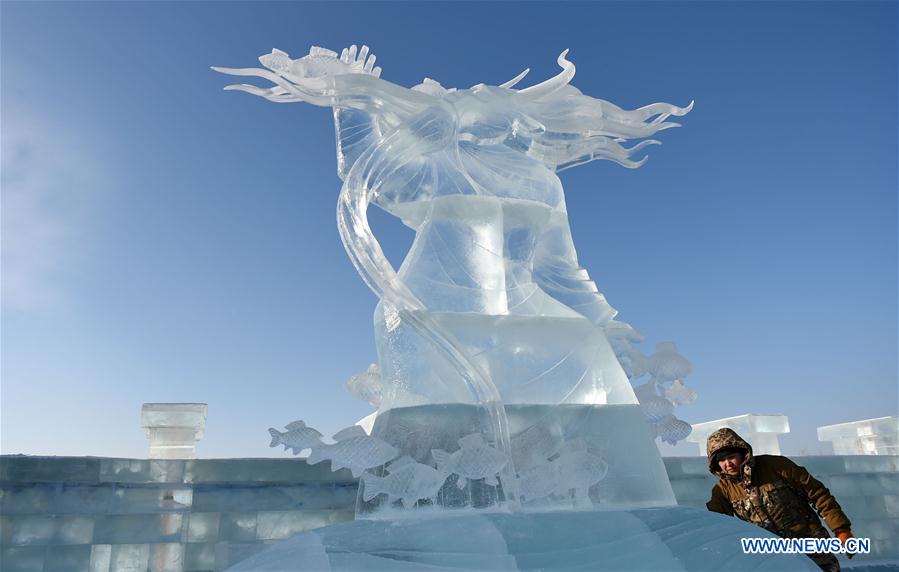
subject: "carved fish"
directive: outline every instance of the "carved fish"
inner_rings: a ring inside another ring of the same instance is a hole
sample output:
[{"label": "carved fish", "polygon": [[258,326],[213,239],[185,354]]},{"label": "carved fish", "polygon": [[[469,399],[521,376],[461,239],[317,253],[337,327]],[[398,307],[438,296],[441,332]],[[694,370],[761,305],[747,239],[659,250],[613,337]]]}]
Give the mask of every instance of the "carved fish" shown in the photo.
[{"label": "carved fish", "polygon": [[405,508],[409,509],[413,507],[418,500],[436,497],[438,492],[447,478],[447,474],[428,465],[415,462],[411,457],[404,456],[390,464],[387,468],[389,474],[384,477],[378,477],[367,473],[362,476],[364,501],[370,501],[379,494],[386,494],[390,503],[400,500]]},{"label": "carved fish", "polygon": [[395,447],[378,438],[367,435],[361,427],[355,425],[344,429],[333,436],[337,443],[331,444],[319,444],[313,448],[307,461],[310,466],[326,460],[331,460],[331,471],[336,471],[342,468],[349,468],[352,472],[353,476],[357,478],[367,469],[379,466],[397,457],[399,452]]},{"label": "carved fish", "polygon": [[431,451],[440,471],[458,475],[457,486],[461,489],[466,485],[468,480],[484,478],[486,484],[496,486],[498,482],[496,475],[508,464],[508,459],[498,450],[488,445],[480,434],[475,433],[459,439],[460,450],[451,454],[437,448]]},{"label": "carved fish", "polygon": [[524,471],[544,463],[561,449],[564,441],[561,429],[557,424],[550,425],[542,423],[538,423],[511,437],[512,458],[517,471]]},{"label": "carved fish", "polygon": [[368,368],[366,372],[352,375],[346,383],[347,390],[355,397],[368,402],[376,407],[380,405],[382,390],[379,365],[373,363]]},{"label": "carved fish", "polygon": [[582,498],[588,498],[588,489],[605,478],[608,471],[608,465],[602,457],[589,452],[583,442],[577,442],[552,462],[556,467],[559,479],[555,493],[562,495],[567,494],[569,490],[574,489],[577,497]]},{"label": "carved fish", "polygon": [[521,473],[517,479],[518,485],[518,491],[522,498],[531,501],[549,496],[556,491],[559,484],[558,466],[555,462],[544,461],[544,462],[532,468]]},{"label": "carved fish", "polygon": [[273,428],[268,429],[272,439],[269,447],[275,447],[279,444],[283,444],[285,450],[291,449],[295,456],[305,449],[310,449],[321,444],[322,434],[313,428],[307,427],[304,421],[299,420],[291,423],[285,426],[286,432],[280,432]]}]

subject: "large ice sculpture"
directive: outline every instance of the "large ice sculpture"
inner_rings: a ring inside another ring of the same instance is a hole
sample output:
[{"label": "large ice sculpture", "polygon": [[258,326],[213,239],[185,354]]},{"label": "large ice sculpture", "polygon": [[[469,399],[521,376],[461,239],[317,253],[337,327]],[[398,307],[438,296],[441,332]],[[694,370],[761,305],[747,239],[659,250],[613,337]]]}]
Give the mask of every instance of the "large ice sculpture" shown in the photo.
[{"label": "large ice sculpture", "polygon": [[[367,48],[351,47],[340,54],[314,46],[307,56],[295,60],[279,49],[259,58],[266,69],[213,68],[223,73],[269,79],[275,87],[227,86],[278,102],[302,102],[333,108],[337,139],[337,168],[343,185],[338,204],[338,228],[351,261],[380,300],[375,312],[375,335],[379,361],[379,411],[371,435],[397,448],[401,459],[368,470],[362,480],[357,515],[385,516],[409,507],[484,508],[668,505],[675,502],[666,473],[634,393],[605,333],[625,326],[577,260],[558,171],[602,158],[633,169],[645,163],[637,152],[659,142],[648,138],[677,124],[667,120],[691,110],[660,102],[630,111],[585,95],[569,84],[576,70],[564,51],[558,58],[562,73],[535,86],[513,89],[528,71],[499,86],[479,84],[467,89],[448,89],[429,78],[410,90],[383,80]],[[416,232],[415,240],[398,272],[389,264],[367,222],[369,203],[391,213]]]}]

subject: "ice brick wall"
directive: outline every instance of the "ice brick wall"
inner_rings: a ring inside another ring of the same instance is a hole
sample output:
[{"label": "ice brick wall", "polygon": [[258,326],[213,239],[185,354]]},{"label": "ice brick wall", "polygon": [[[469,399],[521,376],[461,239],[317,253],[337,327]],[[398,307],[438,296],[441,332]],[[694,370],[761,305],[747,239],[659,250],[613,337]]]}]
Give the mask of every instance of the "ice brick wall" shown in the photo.
[{"label": "ice brick wall", "polygon": [[[883,456],[858,455],[854,456],[813,456],[791,457],[793,461],[803,466],[830,489],[851,521],[854,536],[871,538],[873,556],[888,559],[899,559],[899,456]],[[709,474],[706,457],[671,457],[663,458],[678,504],[704,508],[716,479]]]},{"label": "ice brick wall", "polygon": [[[206,460],[140,460],[97,458],[0,456],[0,570],[130,571],[219,571],[244,559],[273,543],[302,531],[352,519],[357,484],[348,471],[330,472],[326,463],[308,467],[303,460],[255,459]],[[899,456],[822,456],[793,458],[831,488],[852,521],[855,535],[872,538],[875,557],[899,559]],[[704,508],[714,482],[703,457],[664,458],[671,483],[679,504]]]},{"label": "ice brick wall", "polygon": [[310,467],[302,460],[254,459],[212,460],[141,460],[98,458],[0,456],[0,570],[130,571],[220,571],[277,541],[306,530],[353,519],[357,483],[348,471],[330,472],[326,463]]}]

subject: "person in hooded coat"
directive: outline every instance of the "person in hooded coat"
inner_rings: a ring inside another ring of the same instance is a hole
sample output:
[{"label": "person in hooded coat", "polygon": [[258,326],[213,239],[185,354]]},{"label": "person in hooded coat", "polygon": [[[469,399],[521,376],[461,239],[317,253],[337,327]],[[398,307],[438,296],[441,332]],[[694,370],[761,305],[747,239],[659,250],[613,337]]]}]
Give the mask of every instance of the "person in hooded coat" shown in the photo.
[{"label": "person in hooded coat", "polygon": [[[761,527],[783,538],[828,538],[829,534],[822,523],[821,518],[842,542],[852,537],[851,523],[830,491],[804,468],[785,457],[776,455],[753,455],[752,446],[730,428],[721,428],[709,436],[707,444],[709,471],[719,479],[713,488],[710,501],[706,505],[708,510],[736,517]],[[835,556],[828,552],[807,555],[826,572],[839,572],[840,566]]]}]

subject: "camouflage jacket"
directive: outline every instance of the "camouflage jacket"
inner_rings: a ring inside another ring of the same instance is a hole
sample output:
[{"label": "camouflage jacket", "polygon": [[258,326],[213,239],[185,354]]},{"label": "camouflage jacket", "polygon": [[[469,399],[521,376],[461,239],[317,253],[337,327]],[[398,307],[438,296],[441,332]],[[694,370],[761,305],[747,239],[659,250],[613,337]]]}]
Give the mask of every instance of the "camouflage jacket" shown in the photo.
[{"label": "camouflage jacket", "polygon": [[[827,537],[828,533],[822,524],[818,514],[834,532],[850,529],[851,524],[834,497],[824,485],[809,474],[807,470],[785,457],[773,455],[754,456],[750,445],[729,428],[723,428],[710,435],[708,442],[708,460],[710,472],[719,479],[712,491],[711,499],[706,505],[709,510],[737,517],[762,527],[782,537]],[[725,448],[738,448],[746,452],[740,475],[732,476],[722,473],[714,458],[716,452]]]}]

